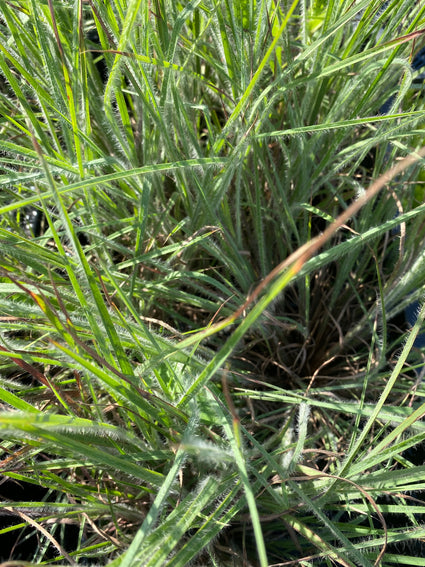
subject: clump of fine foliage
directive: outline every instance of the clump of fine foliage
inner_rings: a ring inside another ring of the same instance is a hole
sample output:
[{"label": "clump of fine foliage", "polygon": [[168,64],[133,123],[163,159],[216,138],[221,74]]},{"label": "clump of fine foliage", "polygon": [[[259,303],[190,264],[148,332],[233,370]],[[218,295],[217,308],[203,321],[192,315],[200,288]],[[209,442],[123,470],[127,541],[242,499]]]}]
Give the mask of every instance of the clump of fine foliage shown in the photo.
[{"label": "clump of fine foliage", "polygon": [[[425,205],[421,159],[395,176],[313,254],[300,254],[386,170],[424,145],[423,69],[417,55],[424,46],[425,6],[413,0],[299,0],[173,1],[103,0],[0,0],[0,470],[4,488],[26,483],[46,491],[18,503],[1,490],[0,515],[14,519],[14,525],[0,528],[0,536],[17,539],[12,552],[0,560],[24,559],[33,564],[133,566],[204,566],[331,565],[358,566],[425,565],[424,490],[423,358],[420,329],[425,313],[422,308],[412,330],[404,319],[405,308],[421,304],[425,278]],[[30,557],[21,557],[21,541],[32,534],[38,537]]]}]

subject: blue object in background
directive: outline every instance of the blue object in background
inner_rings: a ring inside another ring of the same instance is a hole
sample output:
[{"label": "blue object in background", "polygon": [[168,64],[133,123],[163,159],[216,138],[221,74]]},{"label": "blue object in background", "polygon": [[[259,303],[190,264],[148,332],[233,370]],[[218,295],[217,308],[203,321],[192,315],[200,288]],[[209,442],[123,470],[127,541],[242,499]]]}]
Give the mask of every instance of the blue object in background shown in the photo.
[{"label": "blue object in background", "polygon": [[[420,304],[418,300],[415,300],[405,308],[404,313],[406,321],[410,327],[414,326],[417,320],[418,314],[420,310]],[[423,47],[415,56],[411,64],[412,71],[417,71],[424,67],[425,67],[425,47]],[[379,110],[380,114],[387,114],[389,111],[396,97],[393,95],[383,104]],[[418,334],[414,342],[413,346],[417,348],[425,348],[425,331]],[[413,85],[420,83],[421,87],[425,80],[425,72],[423,72],[413,80]],[[399,229],[395,229],[393,233],[397,233]]]},{"label": "blue object in background", "polygon": [[423,47],[415,56],[412,62],[411,67],[413,71],[416,71],[420,69],[425,66],[425,47]]},{"label": "blue object in background", "polygon": [[[420,308],[420,304],[417,299],[405,308],[404,312],[406,321],[409,325],[413,327],[417,320],[418,315]],[[423,47],[415,56],[412,62],[411,67],[413,71],[417,71],[424,67],[425,67],[425,47]],[[417,348],[425,348],[425,332],[422,332],[417,335],[413,346]],[[422,85],[425,78],[425,73],[421,73],[414,81],[415,84],[419,80]]]},{"label": "blue object in background", "polygon": [[[410,304],[406,307],[404,311],[406,322],[412,327],[415,325],[420,308],[420,304],[418,300],[416,300]],[[418,334],[413,345],[413,346],[417,348],[421,348],[425,347],[425,332],[423,332]]]},{"label": "blue object in background", "polygon": [[[424,67],[425,67],[425,47],[423,47],[415,56],[411,64],[412,71],[417,71]],[[379,114],[387,114],[389,111],[396,98],[396,95],[393,95],[387,99],[387,100],[381,107],[379,110]],[[424,72],[414,78],[412,82],[412,86],[422,86],[425,79],[425,72]]]}]

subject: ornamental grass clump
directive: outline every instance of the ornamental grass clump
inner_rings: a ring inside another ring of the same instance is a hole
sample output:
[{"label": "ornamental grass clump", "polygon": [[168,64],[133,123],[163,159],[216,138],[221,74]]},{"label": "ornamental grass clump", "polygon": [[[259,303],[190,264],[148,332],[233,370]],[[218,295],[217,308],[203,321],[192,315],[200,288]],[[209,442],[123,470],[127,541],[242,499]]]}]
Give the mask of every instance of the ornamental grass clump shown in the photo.
[{"label": "ornamental grass clump", "polygon": [[423,443],[425,439],[422,335],[425,237],[423,99],[425,7],[415,1],[244,1],[139,2],[0,0],[0,383],[1,495],[0,558],[33,564],[133,566],[240,565],[424,565]]}]

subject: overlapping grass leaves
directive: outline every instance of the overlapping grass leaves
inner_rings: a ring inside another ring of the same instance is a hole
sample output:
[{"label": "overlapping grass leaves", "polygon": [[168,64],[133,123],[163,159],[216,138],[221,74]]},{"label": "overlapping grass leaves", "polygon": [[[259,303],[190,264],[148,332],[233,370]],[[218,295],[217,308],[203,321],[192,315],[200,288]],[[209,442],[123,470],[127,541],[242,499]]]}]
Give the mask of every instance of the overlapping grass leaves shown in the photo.
[{"label": "overlapping grass leaves", "polygon": [[[423,392],[414,372],[405,371],[407,362],[420,368],[421,353],[411,354],[423,320],[423,309],[408,341],[391,331],[392,320],[422,294],[423,191],[417,181],[419,165],[399,171],[377,197],[322,240],[320,234],[389,167],[422,146],[423,99],[415,90],[410,63],[422,38],[424,10],[417,2],[334,2],[232,2],[146,3],[25,1],[13,6],[0,0],[0,111],[1,115],[0,278],[2,474],[9,478],[37,483],[51,490],[56,503],[22,503],[14,509],[29,511],[59,539],[61,522],[80,523],[80,539],[66,557],[113,565],[229,564],[233,561],[308,563],[314,558],[346,565],[392,564],[394,556],[385,546],[424,537],[416,514],[423,514],[423,502],[408,503],[407,492],[423,490],[422,468],[409,461],[408,450],[423,443],[422,408],[410,409]],[[26,220],[35,209],[45,225],[40,230]],[[31,558],[36,563],[50,560],[44,545]],[[391,518],[404,515],[409,519],[400,527],[391,526]]]}]

